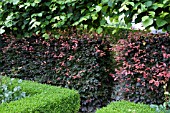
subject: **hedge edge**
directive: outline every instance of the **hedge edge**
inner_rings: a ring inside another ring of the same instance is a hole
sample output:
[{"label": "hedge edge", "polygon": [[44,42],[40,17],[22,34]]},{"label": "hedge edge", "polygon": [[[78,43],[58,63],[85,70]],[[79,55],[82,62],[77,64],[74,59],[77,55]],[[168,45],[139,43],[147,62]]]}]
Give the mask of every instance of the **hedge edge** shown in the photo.
[{"label": "hedge edge", "polygon": [[96,113],[155,113],[156,111],[155,109],[151,108],[147,105],[142,103],[139,103],[135,104],[137,103],[122,100],[122,101],[111,102],[107,107],[103,107],[103,108],[97,110]]},{"label": "hedge edge", "polygon": [[[23,81],[20,85],[23,91],[31,95],[31,96],[15,101],[13,101],[9,103],[5,103],[0,105],[0,113],[28,113],[37,112],[35,113],[41,112],[60,113],[64,112],[65,113],[76,113],[79,111],[80,105],[80,96],[77,91],[59,87],[46,85],[47,84],[42,84],[30,81],[23,80]],[[4,77],[2,77],[2,82],[5,81],[10,80],[10,78]],[[14,79],[13,83],[14,85],[17,84],[18,80],[19,79]]]}]

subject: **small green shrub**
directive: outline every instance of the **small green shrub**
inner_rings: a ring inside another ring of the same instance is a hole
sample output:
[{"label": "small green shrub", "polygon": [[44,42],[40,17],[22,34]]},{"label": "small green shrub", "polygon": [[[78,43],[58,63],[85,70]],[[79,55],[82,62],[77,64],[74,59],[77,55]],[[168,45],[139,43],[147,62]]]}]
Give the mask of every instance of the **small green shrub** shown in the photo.
[{"label": "small green shrub", "polygon": [[[21,80],[20,79],[14,88],[11,86],[13,86],[13,82],[14,78],[13,78],[11,79],[9,80],[11,81],[6,81],[5,83],[3,80],[3,84],[1,80],[0,79],[0,104],[5,102],[9,102],[21,99],[22,98],[26,97],[26,92],[22,92],[22,90],[19,84],[23,81]],[[0,78],[1,79],[1,75]]]},{"label": "small green shrub", "polygon": [[137,104],[132,102],[124,101],[116,101],[118,102],[113,102],[106,107],[102,108],[97,110],[96,113],[155,113],[155,109],[151,108],[147,105],[140,103]]},{"label": "small green shrub", "polygon": [[[46,113],[77,113],[80,107],[80,98],[78,92],[74,90],[71,90],[64,88],[52,86],[47,85],[29,81],[23,81],[20,85],[23,91],[24,91],[31,95],[31,96],[23,98],[19,100],[10,102],[11,103],[4,103],[0,105],[0,113],[30,113],[34,112],[39,113],[45,112]],[[10,80],[10,78],[4,77],[3,76],[3,80]],[[13,82],[15,85],[18,81],[18,79],[15,79]]]}]

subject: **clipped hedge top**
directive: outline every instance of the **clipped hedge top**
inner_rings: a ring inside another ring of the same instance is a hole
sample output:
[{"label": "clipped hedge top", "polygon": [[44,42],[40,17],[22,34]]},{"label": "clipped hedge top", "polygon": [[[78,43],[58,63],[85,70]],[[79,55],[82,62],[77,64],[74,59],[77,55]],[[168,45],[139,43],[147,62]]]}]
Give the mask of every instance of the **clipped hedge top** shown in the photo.
[{"label": "clipped hedge top", "polygon": [[[15,101],[9,102],[11,103],[5,103],[0,105],[0,113],[20,113],[41,112],[66,112],[64,113],[78,112],[78,111],[80,107],[80,99],[79,95],[77,91],[71,90],[64,88],[52,86],[47,85],[29,81],[24,81],[19,85],[23,88],[21,89],[32,96],[28,97]],[[5,77],[3,77],[2,82],[7,80],[8,82],[9,78]],[[13,82],[14,84],[17,83],[17,79],[16,78]]]},{"label": "clipped hedge top", "polygon": [[113,102],[106,107],[102,108],[103,109],[99,109],[95,112],[98,113],[155,113],[155,110],[151,108],[147,105],[140,103],[137,104],[132,102],[124,101],[116,101],[118,102]]}]

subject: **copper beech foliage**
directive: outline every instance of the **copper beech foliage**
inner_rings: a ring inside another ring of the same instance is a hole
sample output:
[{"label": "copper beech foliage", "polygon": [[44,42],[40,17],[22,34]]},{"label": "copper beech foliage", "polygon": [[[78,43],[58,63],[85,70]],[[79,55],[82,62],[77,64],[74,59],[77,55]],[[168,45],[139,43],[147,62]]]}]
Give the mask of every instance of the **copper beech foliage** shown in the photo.
[{"label": "copper beech foliage", "polygon": [[90,35],[91,34],[85,34],[67,33],[69,34],[64,33],[59,39],[51,38],[49,40],[45,40],[44,38],[33,36],[29,38],[20,39],[16,39],[13,37],[9,37],[3,34],[3,40],[4,46],[2,50],[3,51],[1,60],[0,61],[2,73],[4,73],[8,76],[16,77],[18,78],[37,81],[41,83],[45,83],[53,85],[60,86],[72,89],[73,88],[79,91],[81,98],[81,107],[80,112],[93,112],[96,108],[101,107],[107,104],[112,100],[111,93],[113,91],[113,87],[114,83],[112,77],[108,74],[113,72],[112,67],[112,60],[113,60],[111,52],[111,47],[109,41],[101,36],[95,33]]},{"label": "copper beech foliage", "polygon": [[122,85],[122,92],[124,92],[124,97],[129,100],[137,102],[151,103],[158,104],[162,103],[164,100],[164,95],[163,86],[164,84],[169,82],[170,74],[170,39],[169,34],[161,35],[149,35],[143,36],[139,33],[138,32],[133,34],[130,33],[127,40],[120,40],[118,44],[115,46],[115,50],[118,51],[123,51],[121,52],[116,52],[118,53],[116,59],[118,63],[117,64],[117,65],[121,65],[119,68],[115,69],[116,74],[112,75],[112,77],[116,80],[120,81],[120,83],[124,83]]}]

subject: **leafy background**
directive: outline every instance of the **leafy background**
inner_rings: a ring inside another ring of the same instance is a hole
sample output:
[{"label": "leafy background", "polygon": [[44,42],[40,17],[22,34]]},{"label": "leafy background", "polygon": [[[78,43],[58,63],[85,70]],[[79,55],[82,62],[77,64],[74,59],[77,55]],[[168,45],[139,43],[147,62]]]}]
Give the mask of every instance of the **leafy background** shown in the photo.
[{"label": "leafy background", "polygon": [[[144,0],[139,1],[117,0],[95,0],[91,1],[87,0],[48,0],[44,1],[40,0],[4,0],[0,2],[0,35],[0,48],[1,52],[0,69],[2,74],[19,78],[33,80],[43,83],[55,85],[59,85],[64,87],[77,89],[81,95],[81,112],[94,112],[96,108],[104,106],[113,100],[128,99],[135,102],[156,103],[163,103],[163,83],[169,83],[169,35],[163,36],[163,39],[155,35],[151,38],[146,35],[140,38],[139,37],[144,35],[143,32],[131,35],[133,31],[129,30],[133,21],[136,23],[142,23],[145,28],[148,29],[153,26],[157,29],[161,29],[169,32],[170,30],[169,16],[170,6],[169,0],[152,1]],[[147,73],[148,79],[144,76],[144,71],[150,71]],[[153,74],[160,74],[159,78]],[[125,28],[127,29],[120,29],[120,27]],[[143,92],[147,94],[144,96]],[[116,59],[118,63],[115,62]]]}]

